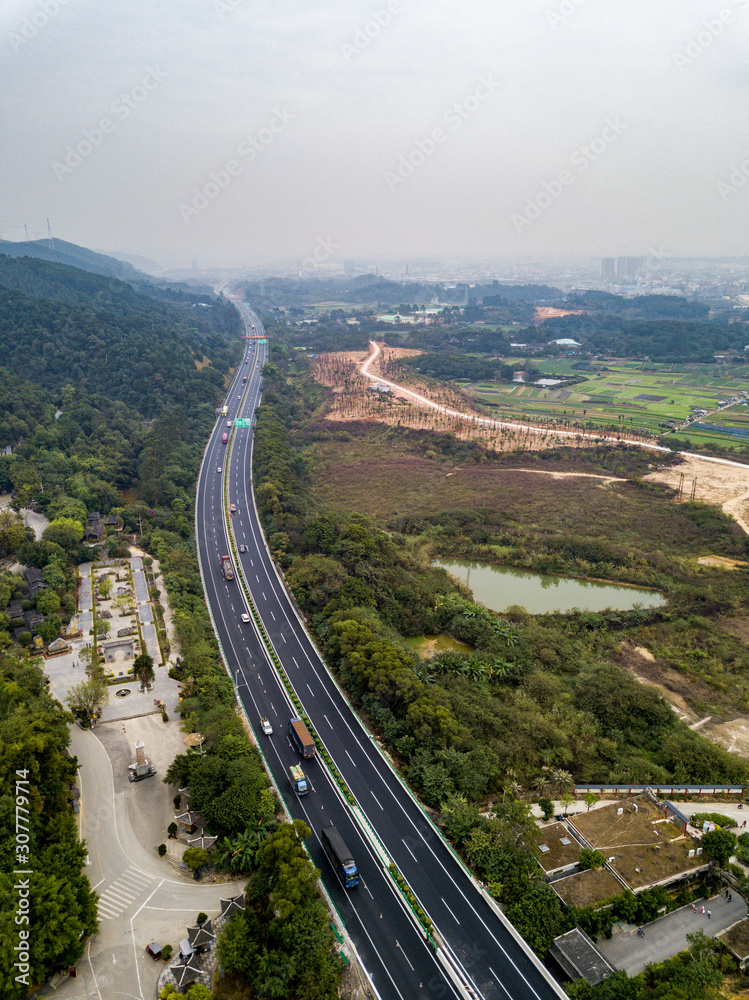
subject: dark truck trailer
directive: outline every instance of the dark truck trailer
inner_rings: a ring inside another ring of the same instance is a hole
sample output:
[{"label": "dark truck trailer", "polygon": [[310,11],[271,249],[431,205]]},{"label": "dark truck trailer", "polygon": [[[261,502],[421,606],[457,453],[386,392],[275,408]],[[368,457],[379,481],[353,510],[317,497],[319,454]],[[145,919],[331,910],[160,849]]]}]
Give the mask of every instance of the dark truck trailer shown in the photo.
[{"label": "dark truck trailer", "polygon": [[359,873],[355,862],[341,835],[332,823],[331,824],[321,829],[321,840],[323,848],[328,859],[346,888],[353,888],[359,884]]},{"label": "dark truck trailer", "polygon": [[292,742],[297,751],[305,758],[310,758],[315,756],[316,749],[314,741],[307,729],[304,723],[300,718],[296,717],[291,719],[289,723],[289,735]]}]

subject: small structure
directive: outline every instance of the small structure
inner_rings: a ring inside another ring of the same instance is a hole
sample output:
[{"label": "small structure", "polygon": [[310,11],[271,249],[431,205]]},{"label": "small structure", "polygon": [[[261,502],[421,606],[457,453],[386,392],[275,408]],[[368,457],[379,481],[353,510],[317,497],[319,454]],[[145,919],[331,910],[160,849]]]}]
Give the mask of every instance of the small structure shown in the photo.
[{"label": "small structure", "polygon": [[223,920],[227,920],[236,913],[245,909],[244,895],[240,894],[234,897],[224,898],[220,899],[221,917]]},{"label": "small structure", "polygon": [[187,833],[194,833],[197,828],[197,823],[199,818],[199,814],[188,809],[184,812],[176,817],[175,817],[177,821],[183,823]]},{"label": "small structure", "polygon": [[549,953],[556,961],[567,976],[573,981],[584,979],[594,986],[614,973],[615,969],[597,948],[591,939],[579,926],[555,938]]},{"label": "small structure", "polygon": [[69,652],[71,647],[67,641],[60,637],[58,637],[49,644],[46,655],[49,657],[60,655]]},{"label": "small structure", "polygon": [[212,922],[209,918],[204,924],[192,927],[188,927],[188,939],[194,950],[198,953],[210,948],[215,942],[216,936],[213,930]]},{"label": "small structure", "polygon": [[123,659],[134,659],[134,641],[132,637],[128,638],[126,637],[99,643],[106,664],[114,662],[119,652],[124,654]]},{"label": "small structure", "polygon": [[[171,966],[171,971],[174,976],[177,985],[180,989],[185,990],[197,982],[202,972],[200,967],[190,954],[183,963]],[[189,944],[189,942],[185,941],[179,945],[185,944]]]},{"label": "small structure", "polygon": [[28,567],[23,570],[22,575],[27,585],[29,598],[36,596],[42,590],[46,589],[46,585],[43,580],[42,573],[40,569],[33,567]]},{"label": "small structure", "polygon": [[195,838],[188,839],[188,843],[192,846],[196,846],[207,850],[214,846],[218,838],[217,836],[209,835],[205,835],[201,828],[201,833]]}]

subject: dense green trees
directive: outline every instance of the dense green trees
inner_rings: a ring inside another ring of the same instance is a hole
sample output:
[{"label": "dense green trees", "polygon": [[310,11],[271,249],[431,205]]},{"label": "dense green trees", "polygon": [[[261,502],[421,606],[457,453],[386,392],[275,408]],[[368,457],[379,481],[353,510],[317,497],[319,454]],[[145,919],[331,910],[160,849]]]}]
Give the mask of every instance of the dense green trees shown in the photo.
[{"label": "dense green trees", "polygon": [[[0,938],[7,944],[0,959],[0,994],[9,1000],[27,996],[28,985],[41,984],[55,969],[73,966],[83,954],[86,938],[97,930],[96,897],[82,871],[86,852],[85,845],[78,841],[71,805],[70,790],[75,781],[76,760],[67,755],[69,715],[46,694],[41,669],[0,653],[0,742],[4,749],[0,763]],[[27,985],[15,979],[13,946],[19,942],[19,929],[29,929],[30,958]],[[30,878],[30,907],[28,924],[14,922],[19,909],[19,878],[13,871],[28,868],[34,870]],[[21,832],[28,828],[28,839],[15,837],[14,803],[23,806]]]},{"label": "dense green trees", "polygon": [[304,850],[303,842],[312,832],[302,821],[297,820],[290,824],[284,824],[261,844],[255,855],[255,864],[246,889],[247,908],[229,921],[219,940],[218,950],[221,963],[229,974],[241,973],[251,985],[256,995],[283,1000],[334,1000],[342,968],[335,954],[335,939],[328,921],[327,910],[315,887],[319,874]]}]

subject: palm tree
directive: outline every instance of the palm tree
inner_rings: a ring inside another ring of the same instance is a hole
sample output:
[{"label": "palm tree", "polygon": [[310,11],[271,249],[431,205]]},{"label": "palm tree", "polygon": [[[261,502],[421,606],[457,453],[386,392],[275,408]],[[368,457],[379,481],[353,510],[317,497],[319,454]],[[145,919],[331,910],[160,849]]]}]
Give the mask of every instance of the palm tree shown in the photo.
[{"label": "palm tree", "polygon": [[571,774],[566,770],[559,768],[550,768],[549,773],[550,777],[558,792],[562,794],[573,784],[573,779]]}]

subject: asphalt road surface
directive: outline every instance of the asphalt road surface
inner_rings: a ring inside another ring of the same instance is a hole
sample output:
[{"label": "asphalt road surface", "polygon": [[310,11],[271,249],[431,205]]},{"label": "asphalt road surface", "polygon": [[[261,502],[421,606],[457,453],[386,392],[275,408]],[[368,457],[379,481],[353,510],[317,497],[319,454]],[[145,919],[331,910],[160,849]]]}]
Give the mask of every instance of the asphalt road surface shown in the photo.
[{"label": "asphalt road surface", "polygon": [[[314,832],[307,845],[381,998],[472,996],[495,1000],[544,1000],[565,995],[478,889],[385,760],[331,678],[297,614],[265,546],[251,492],[251,428],[234,428],[230,447],[220,443],[229,419],[252,417],[261,397],[260,373],[268,347],[247,340],[246,356],[227,398],[228,415],[217,423],[206,450],[198,484],[196,507],[196,531],[205,586],[216,629],[239,696],[258,734],[260,716],[269,716],[275,728],[274,737],[263,737],[267,760],[293,815],[303,817]],[[220,556],[231,554],[222,507],[224,486],[228,503],[237,505],[230,524],[237,545],[247,546],[240,564],[265,629],[311,721],[357,801],[359,814],[375,833],[367,837],[322,763],[304,764],[315,790],[303,799],[290,792],[287,777],[289,764],[300,762],[286,735],[289,717],[295,713],[252,625],[240,622],[247,609],[239,580],[224,581]],[[378,841],[400,870],[436,926],[442,961],[448,962],[464,992],[459,993],[437,959],[434,950],[404,911],[404,904],[370,842]],[[319,846],[319,829],[331,819],[342,833],[363,875],[362,885],[348,893],[339,886]],[[258,316],[237,302],[249,335],[265,335]]]}]

